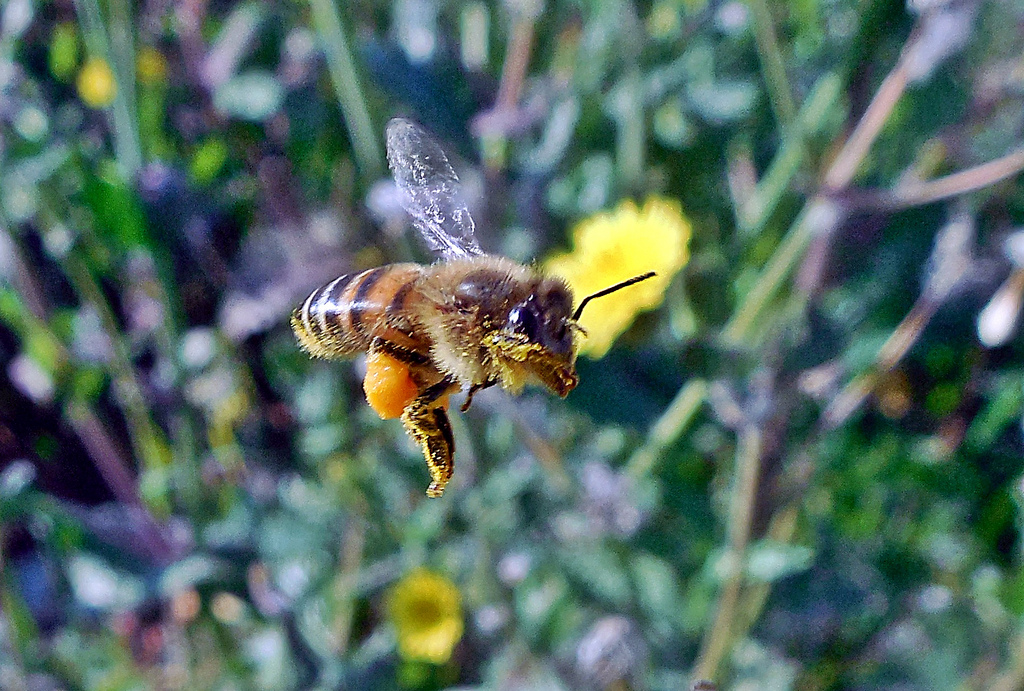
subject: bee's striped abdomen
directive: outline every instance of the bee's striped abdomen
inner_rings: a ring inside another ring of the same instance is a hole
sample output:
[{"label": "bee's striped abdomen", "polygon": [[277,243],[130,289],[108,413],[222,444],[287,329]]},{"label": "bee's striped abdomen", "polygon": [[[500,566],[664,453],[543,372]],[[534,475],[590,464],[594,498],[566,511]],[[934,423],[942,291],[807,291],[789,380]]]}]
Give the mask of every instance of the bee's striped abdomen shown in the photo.
[{"label": "bee's striped abdomen", "polygon": [[373,339],[379,336],[405,349],[420,350],[422,346],[405,331],[396,328],[390,323],[394,300],[411,293],[422,274],[422,268],[415,264],[393,264],[361,272],[342,276],[314,291],[292,315],[291,324],[301,347],[315,357],[332,358],[350,357],[368,349]]}]

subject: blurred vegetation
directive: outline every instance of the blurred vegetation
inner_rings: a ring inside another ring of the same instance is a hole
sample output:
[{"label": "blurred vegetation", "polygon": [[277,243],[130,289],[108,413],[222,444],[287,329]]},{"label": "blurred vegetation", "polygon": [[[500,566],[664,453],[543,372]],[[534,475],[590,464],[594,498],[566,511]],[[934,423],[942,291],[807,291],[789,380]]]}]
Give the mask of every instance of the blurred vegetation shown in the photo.
[{"label": "blurred vegetation", "polygon": [[[733,689],[1024,689],[1024,419],[1024,351],[1016,331],[1024,288],[1024,56],[1024,3],[924,1],[550,0],[243,3],[5,0],[0,22],[0,689],[684,689],[699,678]],[[441,500],[427,500],[424,461],[396,421],[379,421],[362,399],[360,364],[311,362],[296,347],[286,316],[312,289],[344,272],[390,261],[431,261],[396,203],[383,158],[383,124],[397,114],[421,121],[456,155],[485,249],[528,262],[567,250],[574,223],[652,193],[679,203],[691,224],[690,259],[657,310],[643,314],[602,360],[580,360],[581,386],[563,402],[533,389],[517,400],[489,390],[453,422],[459,446],[456,479]]]}]

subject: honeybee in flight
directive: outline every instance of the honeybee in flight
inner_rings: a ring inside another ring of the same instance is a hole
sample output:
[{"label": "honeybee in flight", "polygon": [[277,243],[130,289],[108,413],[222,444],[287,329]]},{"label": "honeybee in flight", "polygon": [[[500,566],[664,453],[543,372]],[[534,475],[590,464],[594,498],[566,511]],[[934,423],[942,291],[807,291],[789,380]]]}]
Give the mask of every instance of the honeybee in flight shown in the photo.
[{"label": "honeybee in flight", "polygon": [[573,295],[565,281],[508,259],[483,253],[475,238],[475,228],[456,175],[441,147],[418,125],[399,117],[389,122],[386,132],[387,157],[404,206],[430,248],[440,253],[443,260],[428,266],[411,263],[396,263],[340,277],[312,292],[291,317],[291,326],[301,347],[315,358],[346,358],[367,352],[367,372],[364,385],[369,403],[383,418],[401,417],[404,427],[422,449],[431,478],[426,495],[440,498],[453,473],[454,439],[446,410],[448,394],[469,388],[462,410],[468,410],[475,392],[498,384],[517,395],[527,383],[538,383],[563,398],[579,383],[575,365],[582,328],[577,323],[584,306],[591,300],[654,276],[653,272],[624,281],[583,299],[573,312]]}]

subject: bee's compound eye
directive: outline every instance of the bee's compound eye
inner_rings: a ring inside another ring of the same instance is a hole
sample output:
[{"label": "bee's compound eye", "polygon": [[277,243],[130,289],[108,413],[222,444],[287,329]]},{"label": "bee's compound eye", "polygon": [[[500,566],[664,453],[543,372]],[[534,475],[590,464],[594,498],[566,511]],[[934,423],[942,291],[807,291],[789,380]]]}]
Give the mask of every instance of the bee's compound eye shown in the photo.
[{"label": "bee's compound eye", "polygon": [[539,322],[534,312],[527,307],[522,305],[518,305],[509,312],[508,321],[508,328],[514,332],[523,334],[532,340],[536,340]]}]

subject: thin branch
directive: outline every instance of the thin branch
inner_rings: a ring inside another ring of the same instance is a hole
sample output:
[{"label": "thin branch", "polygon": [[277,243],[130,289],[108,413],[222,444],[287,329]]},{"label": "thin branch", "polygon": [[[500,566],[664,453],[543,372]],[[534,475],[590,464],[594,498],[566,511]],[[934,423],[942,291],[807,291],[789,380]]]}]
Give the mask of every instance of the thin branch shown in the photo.
[{"label": "thin branch", "polygon": [[840,190],[846,188],[852,180],[859,166],[890,116],[896,104],[902,96],[909,82],[909,63],[907,56],[912,52],[908,43],[895,67],[883,81],[868,107],[829,168],[822,183],[827,190]]},{"label": "thin branch", "polygon": [[[737,345],[749,339],[762,311],[772,300],[803,255],[814,233],[830,232],[838,226],[844,212],[837,204],[829,202],[829,197],[837,197],[836,192],[843,190],[850,184],[857,170],[909,83],[909,58],[915,34],[911,36],[898,62],[883,82],[860,120],[823,176],[823,191],[809,199],[751,289],[724,328],[723,337],[727,343]],[[832,212],[826,222],[816,213],[826,209]]]},{"label": "thin branch", "polygon": [[854,210],[884,211],[905,209],[932,203],[982,189],[1018,174],[1024,169],[1024,148],[1018,149],[999,158],[940,178],[903,184],[890,191],[858,190],[843,194],[841,198],[844,204]]},{"label": "thin branch", "polygon": [[926,295],[920,298],[882,346],[870,371],[856,377],[843,388],[822,413],[820,424],[824,430],[835,429],[845,422],[863,403],[875,388],[881,376],[890,371],[901,361],[920,338],[925,328],[938,309],[941,303]]},{"label": "thin branch", "polygon": [[534,36],[534,21],[532,17],[524,16],[517,20],[510,35],[506,54],[494,107],[495,111],[510,111],[515,109],[520,99],[532,51]]},{"label": "thin branch", "polygon": [[95,413],[80,401],[70,400],[65,407],[64,416],[76,433],[103,479],[118,501],[131,506],[142,507],[143,503],[137,489],[134,473],[130,470],[131,461],[114,442]]},{"label": "thin branch", "polygon": [[792,272],[814,236],[830,232],[839,225],[845,216],[845,211],[826,197],[816,196],[808,201],[803,210],[794,222],[759,275],[754,285],[746,294],[744,299],[723,328],[722,337],[727,344],[739,345],[749,340],[761,314]]},{"label": "thin branch", "polygon": [[833,119],[832,113],[838,108],[841,101],[841,80],[831,73],[818,80],[802,105],[792,125],[787,130],[778,152],[750,195],[739,207],[737,213],[739,232],[746,237],[756,237],[762,231],[790,187],[794,177],[805,168],[807,159],[806,140],[825,123]]},{"label": "thin branch", "polygon": [[759,58],[764,76],[770,101],[777,121],[781,129],[786,129],[793,122],[796,110],[792,94],[792,89],[785,68],[785,62],[778,41],[771,12],[765,0],[747,0],[753,20],[753,30]]}]

